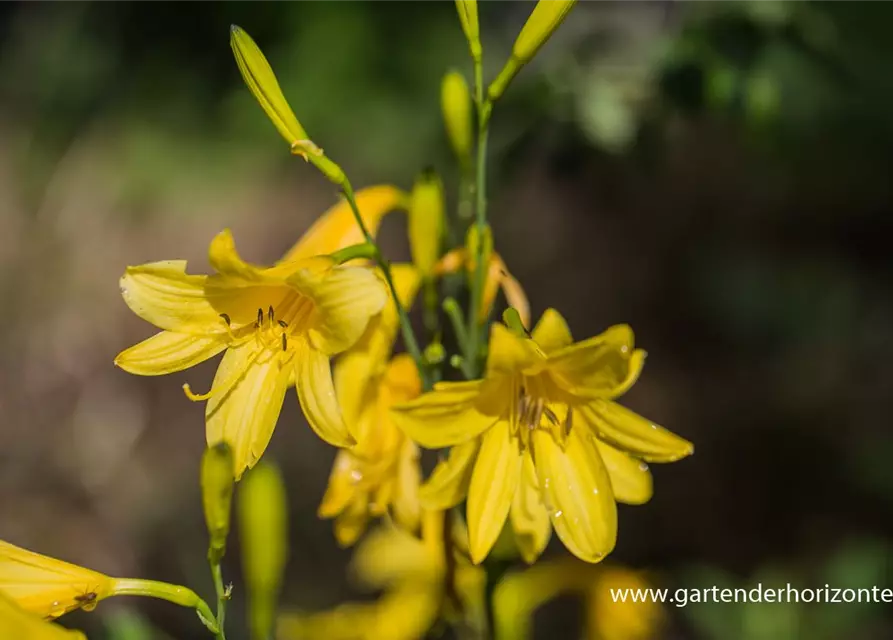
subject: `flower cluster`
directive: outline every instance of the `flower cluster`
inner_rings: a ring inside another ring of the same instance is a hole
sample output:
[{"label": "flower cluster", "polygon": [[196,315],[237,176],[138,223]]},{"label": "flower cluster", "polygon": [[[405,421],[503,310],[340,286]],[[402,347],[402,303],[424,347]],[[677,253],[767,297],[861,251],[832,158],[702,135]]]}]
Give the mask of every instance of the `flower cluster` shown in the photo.
[{"label": "flower cluster", "polygon": [[[672,462],[692,453],[692,444],[617,403],[639,377],[646,358],[626,324],[612,327],[597,336],[575,342],[561,313],[548,308],[531,329],[528,296],[495,250],[486,215],[485,181],[487,128],[496,100],[566,16],[574,2],[541,0],[516,41],[508,62],[489,87],[484,87],[476,2],[456,0],[475,70],[474,97],[458,71],[445,75],[442,96],[446,129],[462,175],[456,219],[447,216],[443,184],[433,171],[422,172],[409,194],[389,185],[354,191],[343,170],[312,140],[289,106],[264,55],[243,29],[232,27],[231,44],[243,79],[294,154],[313,165],[344,194],[277,263],[263,267],[243,260],[228,229],[209,243],[210,275],[193,275],[181,259],[128,267],[119,284],[126,305],[160,332],[121,352],[114,363],[131,374],[156,376],[181,371],[222,354],[216,375],[206,394],[183,385],[189,401],[205,402],[206,449],[201,474],[205,513],[211,540],[208,556],[217,589],[217,613],[185,587],[113,578],[0,542],[0,634],[4,637],[78,637],[42,621],[120,594],[152,595],[195,608],[206,627],[221,639],[230,590],[224,588],[219,564],[226,550],[233,485],[238,482],[252,637],[267,638],[275,624],[278,592],[287,553],[283,478],[262,459],[291,386],[312,431],[338,450],[318,515],[334,519],[335,538],[344,547],[358,542],[374,518],[385,521],[358,546],[354,572],[364,586],[385,591],[380,600],[316,614],[283,614],[278,624],[281,637],[418,639],[440,621],[480,635],[513,619],[513,603],[540,580],[509,575],[495,590],[486,559],[492,554],[534,563],[547,547],[552,531],[577,559],[596,564],[614,549],[618,524],[617,502],[642,505],[653,495],[648,462]],[[412,263],[391,265],[374,240],[384,215],[406,209]],[[565,570],[540,569],[561,589],[565,575],[576,590],[616,574],[584,571],[578,561]],[[441,450],[439,463],[424,480],[419,448]],[[418,339],[409,318],[414,306],[423,307],[425,334]],[[509,305],[502,322],[490,322],[500,289]],[[467,291],[467,313],[457,301],[456,281]],[[394,353],[399,333],[406,352]],[[450,245],[448,238],[465,236],[464,244]]]}]

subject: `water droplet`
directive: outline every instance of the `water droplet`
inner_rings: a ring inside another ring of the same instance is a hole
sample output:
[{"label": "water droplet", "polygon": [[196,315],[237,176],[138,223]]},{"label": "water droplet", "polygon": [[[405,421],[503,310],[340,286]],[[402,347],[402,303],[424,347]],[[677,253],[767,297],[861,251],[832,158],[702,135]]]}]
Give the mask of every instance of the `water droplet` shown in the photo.
[{"label": "water droplet", "polygon": [[548,478],[547,477],[544,481],[544,488],[548,489],[550,485],[550,479]]},{"label": "water droplet", "polygon": [[558,510],[554,513],[554,517],[556,518],[560,518],[563,514],[563,512],[562,510]]},{"label": "water droplet", "polygon": [[622,345],[620,350],[621,350],[622,353],[627,353],[629,348],[628,347],[627,345]]},{"label": "water droplet", "polygon": [[647,463],[643,462],[642,461],[639,465],[639,470],[644,472],[649,470],[649,467]]},{"label": "water droplet", "polygon": [[360,482],[363,478],[363,474],[358,470],[355,469],[350,472],[350,477],[352,481],[352,482],[356,483]]},{"label": "water droplet", "polygon": [[599,494],[599,490],[596,488],[592,491],[595,495]]}]

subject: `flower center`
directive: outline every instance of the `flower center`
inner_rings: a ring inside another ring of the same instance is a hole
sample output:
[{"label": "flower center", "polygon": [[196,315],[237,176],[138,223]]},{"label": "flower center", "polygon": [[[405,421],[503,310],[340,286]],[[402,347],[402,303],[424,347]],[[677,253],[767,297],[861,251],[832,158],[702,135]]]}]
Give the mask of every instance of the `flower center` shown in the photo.
[{"label": "flower center", "polygon": [[550,433],[559,445],[564,445],[572,427],[573,413],[570,407],[564,403],[550,400],[543,394],[538,392],[538,385],[535,379],[524,377],[512,385],[517,389],[513,396],[517,399],[513,407],[513,413],[511,417],[511,431],[513,436],[519,438],[522,447],[529,447],[531,435],[536,429],[543,429]]}]

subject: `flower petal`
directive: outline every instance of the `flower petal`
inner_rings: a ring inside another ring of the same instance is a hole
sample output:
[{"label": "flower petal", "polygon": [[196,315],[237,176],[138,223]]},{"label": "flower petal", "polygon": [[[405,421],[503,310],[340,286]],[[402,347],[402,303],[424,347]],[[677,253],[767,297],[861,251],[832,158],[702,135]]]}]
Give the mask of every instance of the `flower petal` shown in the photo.
[{"label": "flower petal", "polygon": [[564,318],[558,311],[553,308],[549,308],[542,315],[531,333],[533,339],[547,354],[551,354],[557,350],[572,344],[573,341],[570,330]]},{"label": "flower petal", "polygon": [[351,454],[345,450],[339,450],[336,455],[330,475],[326,491],[318,508],[317,515],[321,518],[331,518],[342,512],[354,497],[357,491],[357,483],[354,479],[356,470],[355,462]]},{"label": "flower petal", "polygon": [[636,505],[643,504],[649,501],[653,494],[653,486],[652,477],[647,464],[599,440],[595,440],[597,447],[609,475],[615,499],[619,502]]},{"label": "flower petal", "polygon": [[523,459],[520,449],[510,436],[510,426],[508,420],[499,420],[485,436],[474,469],[468,493],[467,510],[470,555],[473,562],[478,565],[487,555],[501,533],[510,509],[518,483]]},{"label": "flower petal", "polygon": [[[251,341],[238,347],[227,349],[216,374],[212,388],[220,386],[223,390],[219,393],[211,396],[206,407],[206,436],[208,445],[213,446],[220,442],[227,442],[233,451],[234,473],[236,481],[259,460],[268,445],[279,416],[288,382],[288,362],[276,353],[264,349],[255,342]],[[235,381],[229,389],[225,388],[235,377]]]},{"label": "flower petal", "polygon": [[476,438],[451,447],[447,458],[439,462],[420,491],[420,498],[424,507],[433,510],[445,510],[457,505],[466,498],[471,479],[475,461],[481,442]]},{"label": "flower petal", "polygon": [[420,527],[421,509],[419,493],[421,481],[421,471],[419,465],[419,451],[415,444],[406,439],[403,443],[397,465],[397,475],[394,481],[394,491],[391,501],[390,509],[394,522],[405,531],[416,532]]},{"label": "flower petal", "polygon": [[506,385],[492,381],[475,381],[458,383],[439,383],[433,390],[411,401],[396,405],[390,410],[393,422],[414,441],[427,448],[437,449],[461,443],[476,437],[493,425],[501,413],[500,402],[503,398],[502,390]]},{"label": "flower petal", "polygon": [[547,431],[538,428],[533,434],[535,461],[540,487],[555,530],[566,547],[576,556],[587,562],[598,562],[614,548],[617,532],[617,511],[609,476],[596,448],[594,438],[582,428],[572,428],[564,451]]},{"label": "flower petal", "polygon": [[282,287],[246,287],[244,282],[238,282],[217,276],[189,275],[185,273],[186,261],[164,261],[127,268],[120,282],[121,293],[126,303],[134,313],[143,319],[164,330],[204,335],[213,334],[226,334],[228,328],[222,315],[229,316],[231,321],[238,323],[249,322],[257,308],[265,308],[269,304],[276,305],[287,290]]},{"label": "flower petal", "polygon": [[337,543],[343,548],[352,546],[360,537],[366,529],[370,518],[368,506],[368,497],[364,495],[359,495],[347,505],[346,509],[337,516],[334,526],[334,531]]},{"label": "flower petal", "polygon": [[163,331],[123,351],[116,356],[115,364],[129,373],[140,375],[162,375],[183,370],[200,363],[216,355],[226,347],[226,341],[220,336],[201,337],[167,331]]},{"label": "flower petal", "polygon": [[603,440],[628,453],[649,462],[672,462],[692,454],[694,450],[692,443],[618,404],[604,400],[595,400],[580,407],[583,418],[590,426],[599,439]]},{"label": "flower petal", "polygon": [[335,267],[321,271],[314,271],[310,269],[299,269],[287,282],[313,301],[316,308],[315,321],[309,331],[310,339],[314,347],[331,356],[346,350],[355,344],[363,334],[372,316],[382,310],[388,298],[385,286],[370,268],[358,267]]},{"label": "flower petal", "polygon": [[526,293],[518,280],[510,273],[499,255],[494,255],[494,259],[498,262],[501,271],[500,286],[507,303],[511,307],[516,309],[524,326],[529,328],[530,324],[530,306]]},{"label": "flower petal", "polygon": [[629,379],[630,359],[633,349],[633,333],[629,325],[616,325],[598,336],[562,348],[550,354],[548,360],[549,369],[562,387],[571,392],[589,397],[614,397],[616,389],[624,384]]},{"label": "flower petal", "polygon": [[350,447],[356,443],[345,424],[335,394],[329,360],[327,356],[304,341],[299,347],[296,357],[295,370],[295,381],[301,407],[309,424],[319,437],[328,443],[338,447]]},{"label": "flower petal", "polygon": [[546,363],[545,355],[533,340],[518,336],[504,325],[495,322],[491,327],[487,365],[487,377],[498,375],[514,375],[522,372],[529,373],[534,373]]},{"label": "flower petal", "polygon": [[[283,257],[281,261],[292,261],[319,255],[325,255],[354,244],[362,243],[364,239],[348,202],[343,198],[324,213]],[[355,193],[355,200],[367,228],[374,238],[384,216],[402,205],[407,197],[406,193],[391,185],[378,185],[361,189]]]},{"label": "flower petal", "polygon": [[551,534],[551,525],[548,511],[543,503],[532,458],[528,454],[523,456],[523,460],[520,481],[513,500],[510,515],[516,543],[524,561],[531,565],[540,556],[547,545]]},{"label": "flower petal", "polygon": [[59,625],[51,623],[34,614],[28,612],[21,608],[10,598],[0,591],[0,638],[13,638],[31,640],[87,640],[81,632],[66,629]]},{"label": "flower petal", "polygon": [[212,267],[220,274],[248,282],[261,283],[266,280],[263,268],[245,262],[238,253],[235,246],[235,242],[230,229],[223,229],[212,241],[209,248],[209,261]]}]

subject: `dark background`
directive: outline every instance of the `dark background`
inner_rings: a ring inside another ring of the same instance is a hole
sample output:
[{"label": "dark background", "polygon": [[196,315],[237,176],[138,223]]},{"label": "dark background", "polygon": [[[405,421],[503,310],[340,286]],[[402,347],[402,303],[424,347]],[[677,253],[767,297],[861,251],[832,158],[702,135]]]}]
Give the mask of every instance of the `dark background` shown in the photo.
[{"label": "dark background", "polygon": [[[621,508],[619,545],[610,560],[651,571],[664,586],[753,586],[759,581],[813,587],[893,587],[890,575],[893,483],[890,362],[893,352],[890,221],[893,132],[893,5],[886,3],[582,3],[495,109],[492,137],[490,211],[498,249],[531,298],[535,316],[551,305],[564,312],[576,337],[588,337],[615,323],[630,322],[649,357],[645,372],[624,403],[696,443],[694,457],[654,469],[656,495],[647,506]],[[445,175],[453,204],[456,184],[439,112],[439,83],[447,67],[471,70],[452,2],[204,3],[0,3],[0,483],[0,538],[103,571],[185,583],[211,599],[197,477],[203,442],[202,405],[186,401],[179,385],[207,386],[215,364],[157,379],[132,377],[111,365],[117,352],[152,333],[121,301],[116,282],[127,264],[188,257],[194,271],[205,270],[207,244],[219,229],[231,226],[245,257],[272,263],[337,196],[329,183],[293,157],[242,84],[228,46],[229,23],[241,24],[265,50],[301,122],[359,186],[390,181],[407,189],[420,168],[432,164]],[[327,523],[314,517],[334,453],[306,428],[291,394],[267,455],[283,465],[290,495],[292,548],[283,602],[312,611],[355,596],[343,572],[351,552],[337,549]],[[892,638],[888,605],[693,605],[671,611],[665,637],[732,639]],[[122,629],[152,629],[143,637],[207,638],[191,612],[153,601],[113,601],[65,620],[96,638],[124,638]],[[487,1],[480,6],[488,78],[499,69],[532,4]],[[543,637],[570,636],[575,617],[549,606],[536,618]],[[403,218],[395,215],[385,225],[382,239],[391,257],[407,257]],[[238,639],[243,616],[236,552],[224,570],[237,586],[230,635]]]}]

